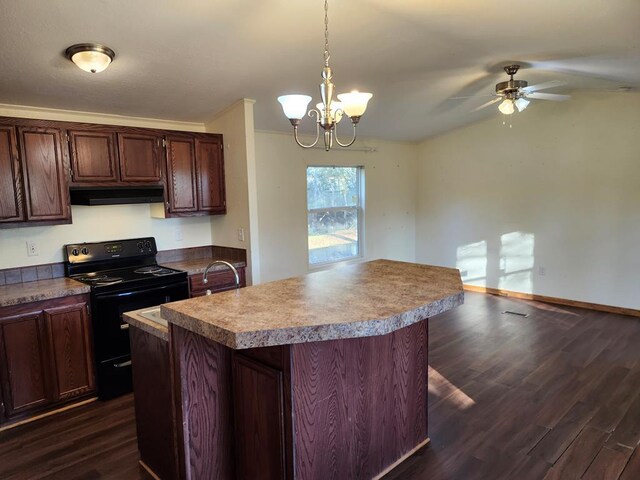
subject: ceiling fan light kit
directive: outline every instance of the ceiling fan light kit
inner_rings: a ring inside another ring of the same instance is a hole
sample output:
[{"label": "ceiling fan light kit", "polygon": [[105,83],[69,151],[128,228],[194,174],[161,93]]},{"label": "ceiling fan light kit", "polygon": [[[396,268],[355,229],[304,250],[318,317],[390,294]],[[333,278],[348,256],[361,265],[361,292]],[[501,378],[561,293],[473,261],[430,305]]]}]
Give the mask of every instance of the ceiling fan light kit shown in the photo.
[{"label": "ceiling fan light kit", "polygon": [[[300,94],[281,95],[278,100],[281,104],[285,115],[289,120],[294,130],[294,137],[297,144],[304,148],[312,148],[317,144],[320,138],[320,128],[323,129],[324,146],[326,151],[330,150],[335,142],[341,147],[349,147],[356,141],[356,127],[367,107],[368,101],[374,96],[370,93],[354,91],[337,95],[338,101],[333,100],[335,86],[332,82],[333,73],[329,65],[328,24],[328,0],[325,0],[324,5],[325,16],[324,21],[325,28],[324,67],[321,75],[324,81],[319,85],[322,102],[317,104],[315,109],[307,110],[308,105],[311,101],[311,96]],[[298,137],[298,126],[305,115],[316,117],[316,139],[310,144],[303,144]],[[345,115],[350,118],[353,128],[353,135],[350,141],[342,143],[337,136],[336,126]]]},{"label": "ceiling fan light kit", "polygon": [[538,91],[559,86],[566,84],[557,80],[529,86],[528,82],[523,80],[517,80],[513,78],[520,68],[520,66],[515,64],[504,67],[505,72],[510,76],[510,80],[497,83],[495,87],[495,98],[487,102],[472,110],[477,111],[500,102],[498,109],[503,115],[512,115],[516,111],[521,112],[525,110],[530,103],[530,99],[558,101],[563,101],[572,98],[568,95],[563,95],[547,93],[540,93]]}]

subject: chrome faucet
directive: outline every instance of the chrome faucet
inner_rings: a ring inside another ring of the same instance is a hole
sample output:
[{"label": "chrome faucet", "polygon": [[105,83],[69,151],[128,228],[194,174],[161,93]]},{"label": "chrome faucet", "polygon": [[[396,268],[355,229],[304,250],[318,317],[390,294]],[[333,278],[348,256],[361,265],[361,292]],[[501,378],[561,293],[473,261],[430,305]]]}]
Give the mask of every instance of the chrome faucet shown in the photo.
[{"label": "chrome faucet", "polygon": [[233,271],[235,278],[236,289],[239,289],[240,285],[240,281],[238,272],[236,268],[230,263],[226,261],[222,260],[215,260],[208,265],[205,269],[202,280],[204,284],[207,284],[208,282],[207,276],[210,268],[217,264],[223,264],[229,267]]}]

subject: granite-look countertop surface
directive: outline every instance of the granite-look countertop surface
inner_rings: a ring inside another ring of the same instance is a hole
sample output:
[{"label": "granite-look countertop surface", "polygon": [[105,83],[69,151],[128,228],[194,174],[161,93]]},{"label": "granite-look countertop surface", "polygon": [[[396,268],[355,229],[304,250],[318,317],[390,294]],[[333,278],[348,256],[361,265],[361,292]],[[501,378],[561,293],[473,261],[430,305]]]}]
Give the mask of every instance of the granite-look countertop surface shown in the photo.
[{"label": "granite-look countertop surface", "polygon": [[34,281],[0,286],[0,307],[10,306],[25,303],[87,293],[90,291],[90,287],[74,280],[64,277],[59,278]]},{"label": "granite-look countertop surface", "polygon": [[[226,260],[237,268],[246,267],[246,262],[222,258],[210,258],[208,259],[200,259],[169,262],[162,262],[161,265],[178,270],[185,271],[190,275],[202,274],[208,265],[215,260]],[[220,264],[216,264],[210,270],[210,272],[222,270],[230,270],[227,266]]]},{"label": "granite-look countertop surface", "polygon": [[163,340],[168,341],[168,325],[166,321],[154,315],[151,315],[153,319],[144,316],[144,313],[157,309],[159,310],[159,306],[154,308],[146,308],[124,313],[124,320],[131,325]]},{"label": "granite-look countertop surface", "polygon": [[169,322],[235,349],[240,349],[338,339],[384,335],[460,305],[465,301],[460,272],[456,269],[385,260],[375,260],[236,290],[166,304],[161,307],[162,317]]}]

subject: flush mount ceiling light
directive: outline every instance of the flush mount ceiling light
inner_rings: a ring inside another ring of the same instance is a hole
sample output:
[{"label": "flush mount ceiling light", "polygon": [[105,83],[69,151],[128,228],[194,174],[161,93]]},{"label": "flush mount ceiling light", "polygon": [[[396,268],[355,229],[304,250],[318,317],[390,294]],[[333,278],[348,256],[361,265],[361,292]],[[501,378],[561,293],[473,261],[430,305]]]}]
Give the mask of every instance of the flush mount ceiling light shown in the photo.
[{"label": "flush mount ceiling light", "polygon": [[[307,112],[307,108],[312,98],[308,95],[294,94],[279,96],[278,100],[281,104],[285,115],[293,125],[295,141],[303,148],[310,148],[316,145],[320,137],[320,128],[322,126],[325,150],[328,151],[332,148],[334,140],[340,147],[350,147],[356,140],[356,127],[361,117],[365,112],[368,101],[372,98],[372,94],[354,91],[337,95],[339,102],[333,101],[334,85],[332,81],[332,70],[329,65],[328,26],[328,0],[325,0],[324,5],[325,16],[324,20],[325,30],[324,60],[325,64],[321,74],[323,81],[320,85],[320,91],[322,102],[316,105],[316,109],[308,110],[308,117],[316,116],[316,137],[312,144],[303,144],[298,137],[298,126]],[[336,126],[345,115],[349,117],[353,126],[353,137],[348,143],[341,143],[337,136]]]},{"label": "flush mount ceiling light", "polygon": [[92,43],[75,44],[66,49],[65,56],[81,69],[90,73],[98,73],[103,71],[108,67],[115,57],[115,52],[111,49],[103,45]]}]

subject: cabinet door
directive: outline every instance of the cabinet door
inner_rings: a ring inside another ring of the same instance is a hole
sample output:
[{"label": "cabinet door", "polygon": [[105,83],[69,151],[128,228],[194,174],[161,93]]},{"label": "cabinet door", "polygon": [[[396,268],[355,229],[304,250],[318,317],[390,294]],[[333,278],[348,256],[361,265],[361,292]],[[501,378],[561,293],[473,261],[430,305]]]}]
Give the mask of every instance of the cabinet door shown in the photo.
[{"label": "cabinet door", "polygon": [[195,145],[193,139],[182,137],[167,137],[166,142],[167,170],[168,209],[168,213],[194,212],[198,210],[196,188],[195,155]]},{"label": "cabinet door", "polygon": [[87,309],[86,303],[43,310],[46,323],[51,354],[51,365],[53,376],[53,392],[55,401],[61,401],[95,390],[95,378]]},{"label": "cabinet door", "polygon": [[234,351],[232,363],[233,371],[233,403],[235,427],[236,453],[236,474],[238,479],[282,479],[286,477],[285,436],[283,380],[283,372],[257,362]]},{"label": "cabinet door", "polygon": [[53,398],[48,380],[46,359],[47,355],[46,342],[42,318],[42,313],[38,311],[0,319],[0,375],[2,379],[6,416],[10,417],[16,414],[38,409],[52,402]]},{"label": "cabinet door", "polygon": [[18,127],[22,172],[25,187],[26,215],[26,221],[54,221],[59,220],[70,221],[71,215],[69,200],[67,177],[61,144],[61,130],[50,128]]},{"label": "cabinet door", "polygon": [[196,172],[199,210],[214,213],[226,213],[224,165],[221,135],[209,138],[196,140]]},{"label": "cabinet door", "polygon": [[23,207],[23,196],[22,183],[16,145],[16,140],[14,127],[6,126],[0,127],[0,222],[16,222],[24,220]]},{"label": "cabinet door", "polygon": [[120,167],[120,179],[124,182],[138,182],[159,183],[161,180],[161,169],[159,147],[160,137],[150,134],[124,133],[118,133],[118,143]]},{"label": "cabinet door", "polygon": [[115,134],[107,132],[74,130],[69,130],[69,135],[72,178],[73,183],[92,182],[117,182],[117,160],[115,144]]}]

